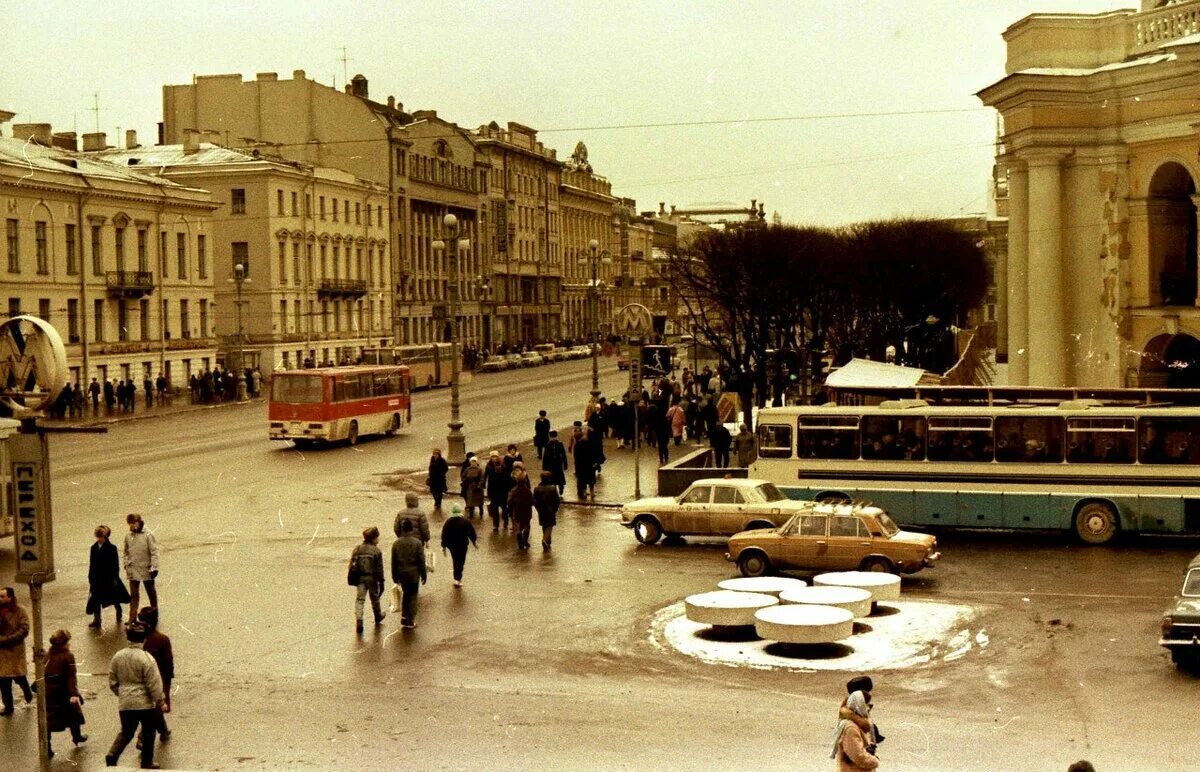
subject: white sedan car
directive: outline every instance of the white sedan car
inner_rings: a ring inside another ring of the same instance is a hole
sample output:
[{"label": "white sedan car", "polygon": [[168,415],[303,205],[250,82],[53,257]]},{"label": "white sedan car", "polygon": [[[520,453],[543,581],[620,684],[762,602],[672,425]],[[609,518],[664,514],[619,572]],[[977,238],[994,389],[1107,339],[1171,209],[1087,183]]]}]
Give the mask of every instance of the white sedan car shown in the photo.
[{"label": "white sedan car", "polygon": [[680,496],[643,498],[624,505],[621,512],[621,524],[632,529],[637,540],[644,544],[654,544],[664,535],[673,536],[687,535],[728,536],[745,530],[779,527],[797,513],[811,507],[812,503],[788,499],[772,482],[760,479],[705,478],[695,481]]}]

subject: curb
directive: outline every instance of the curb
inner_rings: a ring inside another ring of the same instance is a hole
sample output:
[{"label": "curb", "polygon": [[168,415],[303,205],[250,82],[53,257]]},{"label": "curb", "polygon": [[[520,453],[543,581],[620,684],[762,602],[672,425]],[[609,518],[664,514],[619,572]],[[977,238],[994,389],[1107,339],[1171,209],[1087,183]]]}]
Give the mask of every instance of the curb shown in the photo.
[{"label": "curb", "polygon": [[266,401],[262,398],[255,398],[244,401],[224,402],[209,404],[192,405],[168,412],[148,413],[137,413],[114,417],[109,417],[88,422],[56,421],[47,425],[71,428],[80,428],[94,426],[104,426],[134,421],[168,417],[203,411],[257,403]]}]

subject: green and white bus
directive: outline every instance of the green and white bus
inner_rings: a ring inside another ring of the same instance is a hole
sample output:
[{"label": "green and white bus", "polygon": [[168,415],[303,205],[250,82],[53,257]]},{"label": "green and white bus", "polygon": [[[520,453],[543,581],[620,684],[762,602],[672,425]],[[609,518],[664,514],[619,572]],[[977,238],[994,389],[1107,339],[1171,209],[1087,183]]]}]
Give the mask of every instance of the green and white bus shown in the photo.
[{"label": "green and white bus", "polygon": [[1092,399],[1067,400],[1057,404],[1007,404],[935,405],[921,399],[899,399],[872,405],[797,406],[760,409],[758,416],[759,453],[749,475],[770,480],[792,498],[866,500],[882,507],[900,524],[922,527],[1027,529],[1060,529],[1074,532],[1084,543],[1106,544],[1117,532],[1200,535],[1200,408],[1160,404],[1113,405]]}]

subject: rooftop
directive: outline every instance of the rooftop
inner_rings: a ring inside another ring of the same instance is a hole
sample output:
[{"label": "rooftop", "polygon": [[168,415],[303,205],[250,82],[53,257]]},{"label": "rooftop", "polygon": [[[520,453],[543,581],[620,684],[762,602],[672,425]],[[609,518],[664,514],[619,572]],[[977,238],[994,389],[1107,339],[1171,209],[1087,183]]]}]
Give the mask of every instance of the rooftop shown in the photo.
[{"label": "rooftop", "polygon": [[41,145],[34,141],[0,137],[0,165],[23,167],[33,172],[39,171],[141,183],[183,189],[185,188],[149,171],[136,170],[90,153],[82,153]]}]

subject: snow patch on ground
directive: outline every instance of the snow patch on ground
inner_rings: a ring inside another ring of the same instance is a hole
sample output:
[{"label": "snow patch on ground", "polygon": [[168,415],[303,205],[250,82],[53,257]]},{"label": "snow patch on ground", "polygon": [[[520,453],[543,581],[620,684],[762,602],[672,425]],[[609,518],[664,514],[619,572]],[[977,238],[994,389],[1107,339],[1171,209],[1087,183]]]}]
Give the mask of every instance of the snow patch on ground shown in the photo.
[{"label": "snow patch on ground", "polygon": [[984,630],[970,628],[978,612],[970,606],[936,602],[897,600],[884,604],[884,612],[856,621],[854,636],[836,643],[807,647],[796,647],[758,639],[749,628],[745,634],[721,634],[706,626],[686,619],[684,603],[680,602],[660,610],[651,620],[650,641],[661,650],[671,649],[706,662],[734,667],[804,671],[866,671],[907,668],[939,661],[953,661],[989,644]]}]

